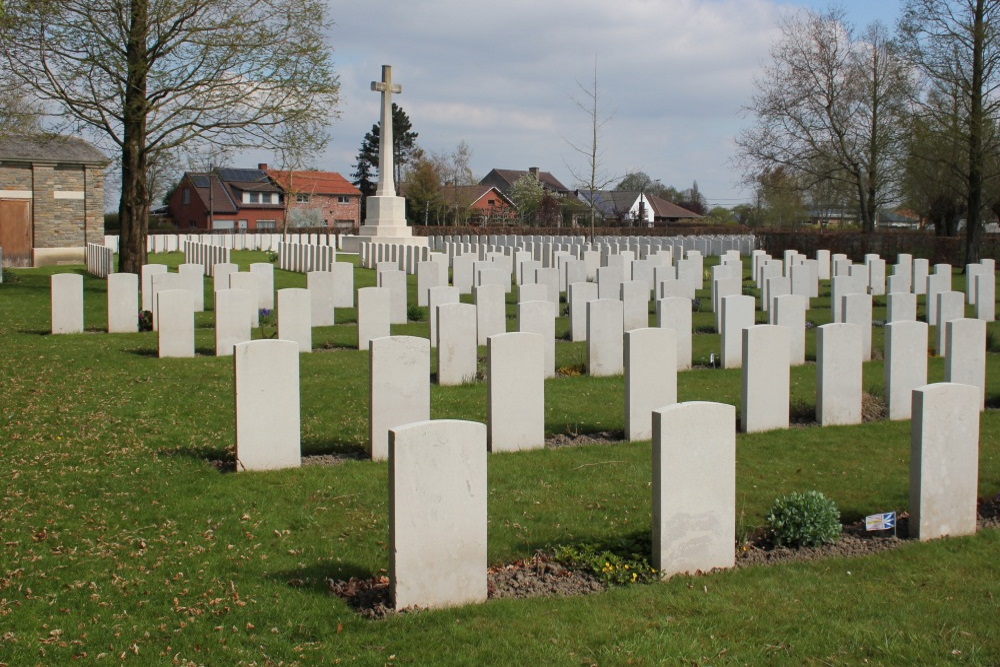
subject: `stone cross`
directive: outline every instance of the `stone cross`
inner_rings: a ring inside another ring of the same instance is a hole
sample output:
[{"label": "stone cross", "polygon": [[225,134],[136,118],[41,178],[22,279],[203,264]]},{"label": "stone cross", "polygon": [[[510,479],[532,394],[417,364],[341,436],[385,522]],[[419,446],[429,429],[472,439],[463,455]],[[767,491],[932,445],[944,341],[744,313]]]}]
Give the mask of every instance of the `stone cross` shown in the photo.
[{"label": "stone cross", "polygon": [[392,82],[391,65],[382,65],[382,82],[371,82],[371,90],[381,94],[380,136],[379,151],[379,175],[376,196],[387,196],[391,197],[396,195],[393,176],[393,142],[392,119],[392,93],[401,93],[401,86]]}]

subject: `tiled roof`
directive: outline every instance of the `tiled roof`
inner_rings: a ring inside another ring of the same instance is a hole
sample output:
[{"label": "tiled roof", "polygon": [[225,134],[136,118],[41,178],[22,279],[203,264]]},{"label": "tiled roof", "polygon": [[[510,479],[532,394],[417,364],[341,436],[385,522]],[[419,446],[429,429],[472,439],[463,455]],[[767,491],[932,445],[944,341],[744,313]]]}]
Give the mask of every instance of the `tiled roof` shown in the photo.
[{"label": "tiled roof", "polygon": [[454,185],[442,187],[442,194],[446,202],[450,205],[466,204],[467,206],[471,206],[488,194],[493,192],[508,205],[512,205],[509,199],[493,186],[483,185],[455,186]]},{"label": "tiled roof", "polygon": [[698,214],[662,198],[656,197],[647,193],[646,197],[653,208],[655,217],[660,218],[680,219],[685,218],[698,218],[703,217]]},{"label": "tiled roof", "polygon": [[110,161],[102,152],[89,143],[78,137],[42,134],[28,137],[14,136],[0,138],[0,160],[22,162],[49,162],[67,164],[84,164],[105,165]]},{"label": "tiled roof", "polygon": [[285,191],[323,195],[346,195],[361,196],[361,191],[354,186],[338,173],[333,172],[306,170],[291,171],[272,169],[267,169],[267,175]]}]

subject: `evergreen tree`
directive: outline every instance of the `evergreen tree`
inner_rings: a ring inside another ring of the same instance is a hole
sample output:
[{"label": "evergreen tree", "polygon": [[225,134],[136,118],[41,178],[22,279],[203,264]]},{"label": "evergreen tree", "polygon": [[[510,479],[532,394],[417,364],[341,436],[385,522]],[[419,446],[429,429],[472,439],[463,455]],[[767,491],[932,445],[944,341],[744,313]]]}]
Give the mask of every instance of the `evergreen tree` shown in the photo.
[{"label": "evergreen tree", "polygon": [[[392,106],[394,181],[399,184],[402,179],[403,168],[413,160],[418,149],[416,142],[418,133],[411,131],[412,125],[407,114],[394,102]],[[356,161],[356,170],[353,175],[357,180],[353,183],[368,197],[375,193],[375,182],[370,181],[372,170],[379,168],[379,152],[380,126],[377,122],[364,137]],[[371,194],[368,194],[358,182],[371,183]],[[367,175],[367,179],[362,179],[361,175]]]}]

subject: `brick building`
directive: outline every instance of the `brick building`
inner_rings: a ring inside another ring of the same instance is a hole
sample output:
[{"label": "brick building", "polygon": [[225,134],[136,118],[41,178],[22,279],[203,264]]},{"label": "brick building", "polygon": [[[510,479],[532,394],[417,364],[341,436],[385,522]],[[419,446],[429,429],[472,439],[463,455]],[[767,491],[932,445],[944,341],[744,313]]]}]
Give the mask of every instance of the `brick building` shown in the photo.
[{"label": "brick building", "polygon": [[4,266],[41,266],[65,263],[83,263],[85,256],[85,247],[88,242],[103,243],[104,186],[104,170],[109,161],[103,153],[87,142],[76,137],[48,135],[29,137],[11,137],[0,139],[0,245],[3,249]]},{"label": "brick building", "polygon": [[342,232],[356,232],[360,225],[362,192],[338,173],[312,170],[285,170],[269,169],[267,164],[259,164],[274,182],[285,191],[288,201],[289,227],[330,227]]},{"label": "brick building", "polygon": [[169,214],[178,230],[283,230],[287,205],[289,227],[329,227],[344,231],[356,230],[360,223],[361,192],[336,172],[271,170],[266,164],[259,164],[257,169],[216,168],[209,172],[185,172],[170,198],[168,205]]},{"label": "brick building", "polygon": [[284,202],[282,190],[273,183],[262,169],[217,168],[209,172],[186,172],[169,199],[168,208],[172,219],[179,231],[192,230],[273,230],[282,228],[284,216]]}]

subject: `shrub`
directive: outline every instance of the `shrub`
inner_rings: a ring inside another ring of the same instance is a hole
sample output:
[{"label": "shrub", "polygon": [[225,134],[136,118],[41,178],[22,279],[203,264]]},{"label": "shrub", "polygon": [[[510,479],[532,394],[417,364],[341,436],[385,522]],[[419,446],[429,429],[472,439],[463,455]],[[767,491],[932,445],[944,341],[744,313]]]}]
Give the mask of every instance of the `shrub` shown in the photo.
[{"label": "shrub", "polygon": [[839,511],[833,501],[817,491],[808,491],[804,493],[795,492],[776,499],[765,521],[776,546],[800,547],[805,546],[817,546],[823,543],[833,543],[838,537],[841,529]]},{"label": "shrub", "polygon": [[148,310],[143,310],[138,313],[138,330],[142,332],[153,331],[153,319],[152,312]]}]

